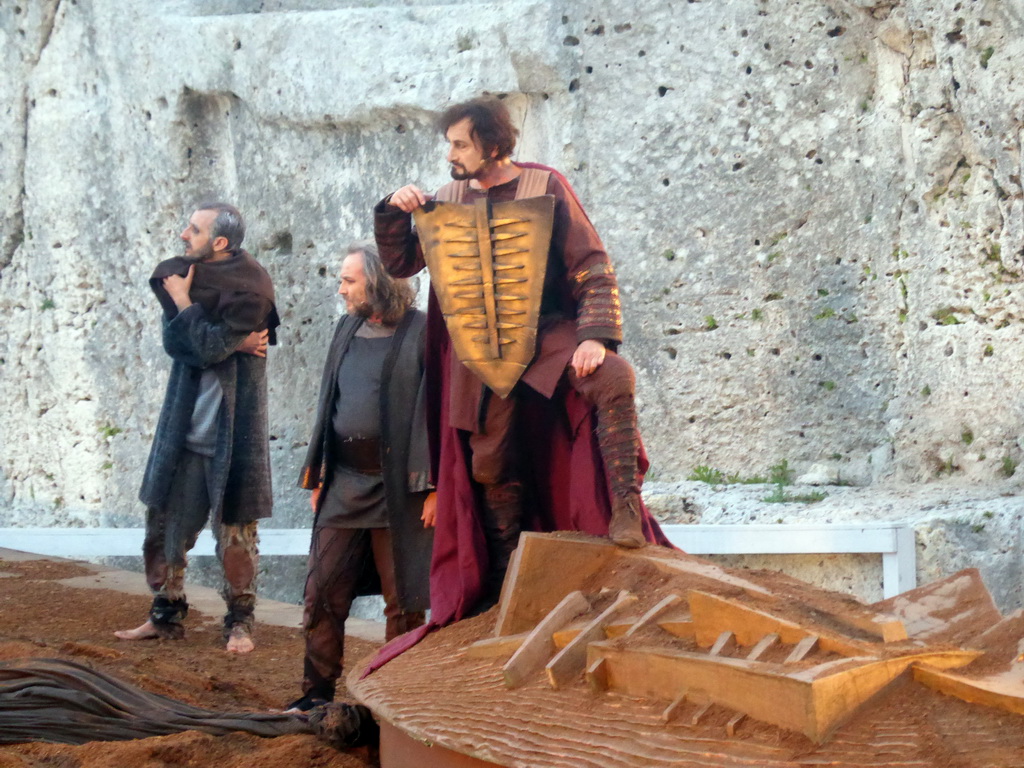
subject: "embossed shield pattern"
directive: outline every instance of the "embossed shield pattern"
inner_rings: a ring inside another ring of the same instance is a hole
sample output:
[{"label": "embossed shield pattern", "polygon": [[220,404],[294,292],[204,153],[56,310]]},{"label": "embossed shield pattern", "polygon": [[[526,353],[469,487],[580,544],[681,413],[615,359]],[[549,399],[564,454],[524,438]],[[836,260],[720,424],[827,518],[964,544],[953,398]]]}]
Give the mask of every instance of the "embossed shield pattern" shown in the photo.
[{"label": "embossed shield pattern", "polygon": [[554,213],[554,196],[549,195],[493,204],[484,198],[470,204],[432,202],[414,212],[414,220],[431,277],[458,358],[499,396],[506,398],[534,356],[538,321]]}]

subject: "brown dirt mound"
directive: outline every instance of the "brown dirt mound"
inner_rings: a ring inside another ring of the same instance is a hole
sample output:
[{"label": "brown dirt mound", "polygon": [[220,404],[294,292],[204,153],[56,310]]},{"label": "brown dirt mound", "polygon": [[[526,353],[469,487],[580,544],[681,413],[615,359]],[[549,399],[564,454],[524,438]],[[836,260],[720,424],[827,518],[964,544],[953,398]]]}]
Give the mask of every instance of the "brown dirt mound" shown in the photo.
[{"label": "brown dirt mound", "polygon": [[[299,629],[259,625],[256,636],[257,649],[247,656],[237,656],[224,652],[219,617],[191,612],[186,623],[188,630],[185,640],[125,642],[113,637],[112,630],[137,626],[148,612],[149,599],[100,589],[74,589],[55,581],[92,572],[74,563],[34,560],[14,563],[0,561],[0,571],[13,575],[0,579],[0,661],[26,657],[74,659],[147,690],[190,704],[222,711],[263,711],[280,707],[298,696],[304,643]],[[194,731],[126,742],[94,742],[76,747],[37,743],[0,747],[0,768],[123,768],[127,766],[216,766],[220,768],[291,768],[310,765],[319,768],[362,768],[369,764],[364,753],[341,753],[309,736],[289,736],[270,740],[241,734],[218,738]],[[349,638],[347,659],[355,660],[375,651],[375,644]],[[337,698],[351,701],[343,687]]]}]

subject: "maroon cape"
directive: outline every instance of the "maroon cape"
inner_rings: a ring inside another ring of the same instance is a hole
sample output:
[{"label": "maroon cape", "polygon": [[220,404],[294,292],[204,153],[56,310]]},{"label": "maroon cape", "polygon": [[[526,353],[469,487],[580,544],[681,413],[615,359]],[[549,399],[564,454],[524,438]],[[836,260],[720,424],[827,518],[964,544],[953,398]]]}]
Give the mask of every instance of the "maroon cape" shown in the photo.
[{"label": "maroon cape", "polygon": [[[450,426],[448,389],[450,338],[432,288],[429,297],[427,335],[427,391],[431,449],[435,458],[438,511],[430,576],[431,622],[384,645],[364,671],[366,676],[414,645],[433,630],[468,616],[483,595],[483,586],[488,567],[488,556],[478,508],[479,503],[470,474],[468,441],[465,433]],[[609,491],[597,442],[593,408],[563,381],[550,401],[522,384],[515,391],[520,400],[519,432],[523,477],[528,494],[522,529],[537,531],[571,530],[607,537],[610,514]],[[652,516],[643,508],[645,537],[652,543],[671,546]],[[638,470],[643,475],[649,466],[642,447]],[[523,166],[554,170],[537,164],[519,163]],[[559,176],[569,191],[569,183]]]}]

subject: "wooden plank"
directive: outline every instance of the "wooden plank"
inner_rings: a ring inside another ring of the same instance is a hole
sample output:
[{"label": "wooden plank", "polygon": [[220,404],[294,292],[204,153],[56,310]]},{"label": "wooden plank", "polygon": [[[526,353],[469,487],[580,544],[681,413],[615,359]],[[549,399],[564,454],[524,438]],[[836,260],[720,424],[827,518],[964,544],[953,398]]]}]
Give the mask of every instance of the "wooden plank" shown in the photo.
[{"label": "wooden plank", "polygon": [[[891,686],[893,682],[913,664],[926,663],[939,667],[963,666],[979,656],[979,652],[953,650],[933,653],[916,654],[871,662],[813,679],[811,721],[804,734],[820,743],[864,705],[874,699]],[[816,672],[813,668],[796,674],[809,680]],[[834,664],[821,665],[828,668]]]},{"label": "wooden plank", "polygon": [[760,640],[748,654],[747,659],[751,661],[756,661],[765,653],[774,646],[779,643],[780,639],[778,633],[771,633]]},{"label": "wooden plank", "polygon": [[684,638],[695,639],[696,632],[696,628],[688,610],[670,611],[664,616],[657,620],[657,625],[664,631],[675,636]]},{"label": "wooden plank", "polygon": [[[584,627],[587,622],[574,622],[553,634],[553,640],[557,649],[562,649],[572,641]],[[618,619],[604,626],[605,639],[613,639],[624,636],[630,627],[636,623],[635,617],[625,619]]]},{"label": "wooden plank", "polygon": [[730,631],[724,631],[718,637],[709,652],[709,656],[730,656],[736,651],[737,645],[734,633]]},{"label": "wooden plank", "polygon": [[713,702],[709,701],[700,706],[691,719],[691,725],[695,726],[699,725],[700,722],[705,716],[713,705]]},{"label": "wooden plank", "polygon": [[590,644],[589,661],[605,657],[608,689],[633,696],[672,699],[683,689],[723,706],[767,723],[801,732],[819,743],[860,707],[890,685],[912,664],[920,662],[946,666],[962,665],[977,657],[980,653],[957,650],[917,654],[885,660],[861,659],[844,659],[783,675],[777,666],[754,661],[653,647],[620,647],[610,642]]},{"label": "wooden plank", "polygon": [[493,637],[485,638],[475,642],[464,649],[464,655],[469,658],[494,658],[509,657],[522,646],[527,637],[527,633],[521,633],[516,635],[501,637]]},{"label": "wooden plank", "polygon": [[522,533],[507,574],[494,636],[511,635],[529,631],[551,611],[566,594],[580,590],[591,577],[609,570],[625,551],[605,539],[581,535],[555,534]]},{"label": "wooden plank", "polygon": [[914,665],[913,676],[915,680],[932,689],[965,701],[1000,709],[1020,715],[1024,715],[1024,688],[1018,674],[1016,679],[967,678],[922,665]]},{"label": "wooden plank", "polygon": [[503,668],[503,677],[507,687],[513,688],[521,684],[531,674],[540,668],[555,651],[552,636],[553,632],[582,613],[590,609],[590,603],[578,590],[565,596],[526,637],[522,644]]},{"label": "wooden plank", "polygon": [[737,727],[746,719],[747,715],[743,713],[738,713],[730,719],[726,725],[726,733],[731,738],[735,737]]},{"label": "wooden plank", "polygon": [[647,611],[640,619],[631,626],[625,634],[625,637],[630,637],[645,627],[650,625],[660,616],[668,610],[676,606],[684,600],[681,596],[674,594],[668,595]]},{"label": "wooden plank", "polygon": [[583,620],[579,620],[568,623],[568,625],[552,634],[552,639],[557,650],[560,650],[570,643],[586,625],[587,621]]},{"label": "wooden plank", "polygon": [[819,640],[818,636],[814,635],[809,635],[798,642],[784,662],[786,664],[793,664],[801,661],[818,646]]},{"label": "wooden plank", "polygon": [[588,666],[585,673],[585,677],[591,690],[597,693],[607,690],[607,676],[606,661],[601,657]]},{"label": "wooden plank", "polygon": [[960,644],[966,638],[974,637],[993,627],[1003,619],[977,569],[965,569],[943,579],[872,605],[873,610],[893,614],[903,621],[911,637],[932,642],[949,642]]},{"label": "wooden plank", "polygon": [[[681,710],[687,700],[687,695],[685,689],[662,713],[661,718],[663,722],[667,724],[673,721],[681,714]],[[605,681],[607,686],[607,668],[605,671]]]},{"label": "wooden plank", "polygon": [[636,602],[636,597],[625,591],[621,591],[615,601],[596,618],[568,645],[560,651],[545,667],[551,685],[555,688],[562,687],[577,677],[583,669],[587,660],[587,646],[592,642],[603,639],[604,626],[619,613]]},{"label": "wooden plank", "polygon": [[908,639],[908,634],[902,622],[892,615],[859,615],[851,612],[829,613],[841,623],[854,628],[862,630],[880,639],[885,643],[902,641]]},{"label": "wooden plank", "polygon": [[822,628],[799,624],[750,607],[739,602],[694,590],[687,594],[695,627],[695,636],[698,646],[705,647],[711,646],[723,631],[729,630],[735,632],[738,644],[746,646],[753,645],[766,634],[777,633],[786,644],[795,644],[810,634],[817,635],[822,648],[848,657],[872,655],[875,651],[871,644],[854,640]]},{"label": "wooden plank", "polygon": [[608,689],[632,696],[673,700],[684,689],[693,697],[714,702],[767,723],[803,733],[809,725],[809,714],[812,710],[812,682],[776,673],[776,667],[759,662],[655,647],[620,647],[610,642],[590,644],[588,659],[606,657]]}]

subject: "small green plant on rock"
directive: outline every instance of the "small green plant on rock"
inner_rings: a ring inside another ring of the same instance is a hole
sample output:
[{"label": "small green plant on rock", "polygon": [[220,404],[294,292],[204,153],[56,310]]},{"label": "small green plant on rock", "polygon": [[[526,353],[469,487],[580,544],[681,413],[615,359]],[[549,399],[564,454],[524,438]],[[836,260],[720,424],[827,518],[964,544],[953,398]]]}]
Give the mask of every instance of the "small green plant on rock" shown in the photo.
[{"label": "small green plant on rock", "polygon": [[788,485],[792,483],[793,470],[789,467],[787,459],[783,459],[778,463],[769,468],[769,482],[779,485]]},{"label": "small green plant on rock", "polygon": [[706,465],[697,465],[686,478],[692,481],[703,482],[709,484],[721,484],[724,479],[724,475],[720,470],[712,468]]},{"label": "small green plant on rock", "polygon": [[1014,476],[1018,463],[1013,458],[1007,455],[1002,459],[1002,472],[1004,476],[1008,478]]}]

